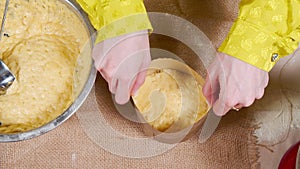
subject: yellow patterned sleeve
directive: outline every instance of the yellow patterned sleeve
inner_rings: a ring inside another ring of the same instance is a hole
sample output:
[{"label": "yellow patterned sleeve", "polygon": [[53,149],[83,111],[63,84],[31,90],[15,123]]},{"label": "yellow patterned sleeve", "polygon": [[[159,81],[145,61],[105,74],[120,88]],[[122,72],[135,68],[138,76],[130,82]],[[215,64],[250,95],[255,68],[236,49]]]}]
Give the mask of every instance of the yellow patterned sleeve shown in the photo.
[{"label": "yellow patterned sleeve", "polygon": [[238,18],[233,25],[227,37],[219,48],[219,51],[235,57],[257,67],[266,71],[270,71],[275,64],[280,58],[293,53],[298,46],[300,39],[300,0],[242,0],[240,4],[240,10]]},{"label": "yellow patterned sleeve", "polygon": [[94,27],[97,31],[96,43],[100,42],[106,39],[121,35],[138,31],[143,30],[152,30],[151,24],[147,15],[145,7],[142,0],[76,0],[79,4],[88,15],[91,22]]}]

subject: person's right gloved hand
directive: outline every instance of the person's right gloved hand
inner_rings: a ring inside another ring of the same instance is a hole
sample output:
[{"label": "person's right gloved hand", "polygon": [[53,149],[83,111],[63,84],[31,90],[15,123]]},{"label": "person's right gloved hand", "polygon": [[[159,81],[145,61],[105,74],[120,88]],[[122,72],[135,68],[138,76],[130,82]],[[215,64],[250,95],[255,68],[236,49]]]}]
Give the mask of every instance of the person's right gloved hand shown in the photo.
[{"label": "person's right gloved hand", "polygon": [[269,76],[267,72],[245,62],[233,57],[223,53],[218,52],[214,62],[209,66],[208,73],[205,84],[203,88],[203,93],[209,102],[213,107],[214,112],[218,115],[221,116],[225,115],[230,109],[240,109],[243,107],[248,107],[253,103],[255,99],[259,99],[263,96],[265,87],[267,86],[269,80]]},{"label": "person's right gloved hand", "polygon": [[93,50],[93,57],[95,62],[95,66],[109,85],[109,89],[111,93],[115,94],[115,99],[118,104],[124,104],[129,101],[131,95],[133,95],[143,83],[145,79],[146,74],[146,70],[150,64],[151,60],[149,44],[148,30],[143,30],[145,31],[141,31],[112,38],[96,44]]}]

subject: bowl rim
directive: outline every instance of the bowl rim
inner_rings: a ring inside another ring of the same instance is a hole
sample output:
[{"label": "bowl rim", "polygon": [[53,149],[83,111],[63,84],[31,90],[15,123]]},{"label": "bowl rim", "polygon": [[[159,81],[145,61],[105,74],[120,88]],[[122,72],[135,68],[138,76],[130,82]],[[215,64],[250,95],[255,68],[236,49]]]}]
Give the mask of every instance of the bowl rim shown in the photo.
[{"label": "bowl rim", "polygon": [[[6,134],[0,134],[0,142],[14,142],[26,140],[31,139],[44,134],[54,129],[60,125],[72,116],[81,106],[87,98],[93,87],[96,79],[97,71],[95,67],[93,66],[94,64],[94,60],[92,59],[91,65],[92,65],[86,82],[82,90],[78,96],[70,106],[59,116],[53,120],[42,126],[38,128],[23,132],[18,133]],[[93,48],[95,40],[95,30],[91,24],[89,20],[87,15],[76,1],[77,0],[59,0],[72,10],[79,16],[81,20],[83,20],[84,25],[88,32],[91,40],[90,42],[92,47]]]}]

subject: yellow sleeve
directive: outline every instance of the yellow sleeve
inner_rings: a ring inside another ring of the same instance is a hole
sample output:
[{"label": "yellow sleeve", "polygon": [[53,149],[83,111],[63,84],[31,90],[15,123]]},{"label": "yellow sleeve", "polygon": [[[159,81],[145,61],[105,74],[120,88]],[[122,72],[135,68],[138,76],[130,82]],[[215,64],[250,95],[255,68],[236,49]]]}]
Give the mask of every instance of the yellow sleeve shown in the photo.
[{"label": "yellow sleeve", "polygon": [[300,40],[300,0],[242,0],[240,4],[240,10],[238,18],[233,25],[227,37],[220,47],[219,51],[235,57],[266,71],[270,71],[275,64],[280,58],[290,54],[298,47],[298,43]]},{"label": "yellow sleeve", "polygon": [[94,27],[98,32],[96,42],[97,43],[106,39],[125,34],[147,29],[152,31],[152,28],[144,5],[142,0],[76,0],[79,4],[88,15],[91,22]]}]

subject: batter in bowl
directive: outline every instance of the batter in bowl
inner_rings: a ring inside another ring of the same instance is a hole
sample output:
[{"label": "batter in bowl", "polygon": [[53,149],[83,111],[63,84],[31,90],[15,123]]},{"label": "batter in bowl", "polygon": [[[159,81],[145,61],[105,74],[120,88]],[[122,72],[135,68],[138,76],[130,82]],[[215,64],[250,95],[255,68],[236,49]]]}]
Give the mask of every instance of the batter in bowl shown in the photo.
[{"label": "batter in bowl", "polygon": [[[77,83],[74,77],[80,54],[89,37],[85,28],[78,16],[64,4],[58,0],[32,0],[28,1],[22,0],[12,0],[9,5],[4,32],[0,45],[0,57],[9,67],[16,77],[16,79],[5,95],[0,95],[0,133],[15,133],[30,130],[41,126],[59,116],[74,101],[74,86]],[[1,1],[0,6],[1,12],[3,12],[5,1]]]}]

